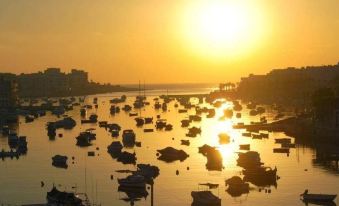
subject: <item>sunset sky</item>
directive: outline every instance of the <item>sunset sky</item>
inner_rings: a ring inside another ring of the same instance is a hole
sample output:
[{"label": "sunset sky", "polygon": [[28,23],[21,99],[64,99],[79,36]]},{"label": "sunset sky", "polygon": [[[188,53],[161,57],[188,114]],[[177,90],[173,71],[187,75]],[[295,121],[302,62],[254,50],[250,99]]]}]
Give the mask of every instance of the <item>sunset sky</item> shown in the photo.
[{"label": "sunset sky", "polygon": [[277,0],[254,0],[250,1],[232,0],[70,0],[0,0],[0,72],[28,73],[42,70],[48,67],[59,67],[66,72],[73,68],[81,68],[89,72],[91,79],[102,82],[123,83],[136,83],[140,80],[150,83],[169,83],[238,81],[241,76],[246,76],[250,73],[263,74],[272,69],[296,66],[335,64],[339,63],[339,0],[299,0],[295,1]]}]

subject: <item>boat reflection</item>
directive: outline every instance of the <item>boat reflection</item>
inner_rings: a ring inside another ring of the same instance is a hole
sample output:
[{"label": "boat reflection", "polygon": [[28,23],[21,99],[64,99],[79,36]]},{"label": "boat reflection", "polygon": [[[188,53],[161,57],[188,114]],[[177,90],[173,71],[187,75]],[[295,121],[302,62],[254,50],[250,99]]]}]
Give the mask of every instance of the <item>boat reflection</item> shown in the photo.
[{"label": "boat reflection", "polygon": [[313,201],[303,201],[305,205],[306,206],[318,205],[323,206],[336,206],[338,205],[334,202],[333,201],[329,202]]},{"label": "boat reflection", "polygon": [[130,202],[130,204],[131,206],[134,205],[134,202],[139,201],[144,198],[145,199],[147,198],[148,194],[147,190],[144,188],[132,188],[120,186],[118,188],[118,192],[124,192],[126,195],[126,197],[120,199],[126,201],[126,202]]}]

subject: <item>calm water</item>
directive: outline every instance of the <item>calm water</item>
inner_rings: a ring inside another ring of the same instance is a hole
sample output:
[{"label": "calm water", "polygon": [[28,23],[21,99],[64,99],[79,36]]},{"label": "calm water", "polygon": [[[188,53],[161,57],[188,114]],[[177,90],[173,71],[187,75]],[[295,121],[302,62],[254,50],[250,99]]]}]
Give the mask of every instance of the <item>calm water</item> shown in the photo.
[{"label": "calm water", "polygon": [[[203,121],[191,124],[202,128],[202,135],[195,138],[186,138],[187,129],[181,127],[180,121],[190,114],[195,114],[195,109],[189,110],[189,114],[179,114],[174,106],[175,102],[170,102],[168,112],[155,111],[153,107],[153,98],[157,95],[167,93],[163,90],[147,91],[148,99],[152,104],[142,109],[142,115],[155,117],[159,114],[175,127],[171,132],[159,131],[152,133],[144,133],[142,128],[137,128],[133,117],[122,111],[114,116],[109,114],[110,99],[121,94],[107,95],[98,95],[99,108],[90,110],[89,114],[94,113],[98,114],[100,120],[121,125],[123,129],[132,129],[136,132],[137,140],[142,142],[142,147],[125,150],[137,153],[137,163],[149,163],[160,167],[160,175],[156,178],[154,186],[154,205],[160,206],[169,205],[191,205],[192,200],[190,194],[192,190],[198,190],[198,183],[211,182],[220,184],[219,189],[211,190],[222,199],[222,205],[305,205],[299,200],[299,196],[307,187],[310,191],[324,193],[339,193],[339,172],[329,170],[321,166],[316,166],[311,162],[315,157],[315,150],[298,145],[296,149],[291,149],[290,155],[273,153],[273,148],[279,146],[274,143],[274,138],[286,136],[282,133],[269,133],[269,139],[255,140],[241,135],[242,130],[233,130],[231,126],[239,121],[247,123],[259,120],[259,116],[255,117],[248,117],[249,110],[244,107],[242,119],[218,120],[223,113],[223,109],[228,108],[231,103],[226,103],[217,110],[216,118],[208,119],[203,115]],[[71,130],[58,130],[57,134],[62,133],[63,137],[50,142],[45,129],[46,122],[58,120],[56,116],[49,114],[31,123],[25,123],[22,117],[18,126],[18,134],[27,136],[28,144],[28,154],[18,159],[0,161],[0,203],[4,203],[16,205],[32,203],[41,203],[45,202],[46,193],[51,189],[53,182],[60,189],[73,190],[70,188],[76,185],[78,192],[87,192],[91,199],[103,205],[128,205],[130,204],[119,199],[126,197],[125,193],[118,192],[117,178],[125,177],[126,174],[116,173],[115,170],[122,169],[135,169],[134,165],[124,165],[111,158],[106,151],[107,146],[114,140],[106,130],[90,124],[81,125],[79,107],[75,107],[73,111],[66,113],[77,120],[77,126]],[[253,185],[249,194],[234,198],[225,191],[224,180],[233,176],[241,174],[242,167],[235,166],[239,144],[251,144],[251,150],[259,152],[265,165],[278,168],[278,174],[281,178],[277,183],[277,187],[271,187],[271,193],[259,192],[259,188]],[[198,147],[207,144],[218,147],[222,154],[224,169],[220,171],[208,171],[205,167],[207,158],[198,153]],[[156,159],[156,150],[171,146],[185,151],[191,156],[182,162],[166,163]],[[86,148],[77,148],[75,138],[80,132],[92,127],[96,128],[97,140],[93,141],[93,146]],[[51,157],[57,154],[68,155],[68,169],[55,168],[51,164]],[[210,88],[194,88],[190,90],[171,89],[168,93],[194,93],[207,92]],[[229,134],[234,141],[226,145],[219,145],[218,133],[225,132]],[[135,205],[151,205],[150,193],[147,198],[135,203]],[[6,137],[0,136],[0,148],[8,149]],[[96,157],[87,157],[87,151],[95,151],[96,146],[100,148]],[[127,103],[132,104],[137,93],[128,93]],[[188,146],[180,145],[180,139],[189,139],[192,145]],[[85,98],[87,103],[92,103],[93,96]],[[40,181],[45,181],[45,187],[40,188]],[[75,156],[75,161],[72,165],[70,157]],[[268,111],[266,115],[270,121],[271,116]],[[181,171],[177,177],[176,170]],[[143,127],[150,128],[151,124]],[[117,139],[121,141],[121,136]],[[109,178],[113,175],[114,179]]]}]

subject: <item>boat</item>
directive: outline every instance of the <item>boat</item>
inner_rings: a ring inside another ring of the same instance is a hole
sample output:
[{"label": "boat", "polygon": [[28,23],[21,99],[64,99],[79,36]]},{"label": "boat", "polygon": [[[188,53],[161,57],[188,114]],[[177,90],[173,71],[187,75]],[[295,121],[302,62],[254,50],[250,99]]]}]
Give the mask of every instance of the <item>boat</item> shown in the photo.
[{"label": "boat", "polygon": [[67,156],[59,155],[54,155],[56,156],[52,157],[52,165],[56,167],[62,168],[66,168],[68,167],[67,162],[68,157]]},{"label": "boat", "polygon": [[77,141],[76,145],[82,147],[86,147],[92,145],[91,142],[91,141],[96,139],[96,134],[94,133],[89,132],[91,131],[84,131],[86,132],[81,132],[79,136],[75,138],[77,139]]},{"label": "boat", "polygon": [[145,128],[144,131],[145,133],[154,132],[154,129],[150,128]]},{"label": "boat", "polygon": [[130,175],[127,177],[122,179],[118,179],[118,182],[121,187],[134,188],[145,188],[146,186],[146,181],[144,177],[145,176],[139,175]]},{"label": "boat", "polygon": [[107,148],[107,152],[114,158],[118,157],[121,153],[121,151],[123,147],[121,143],[119,142],[121,141],[115,141],[111,143]]},{"label": "boat", "polygon": [[150,182],[158,176],[159,176],[160,173],[160,169],[156,166],[155,166],[148,164],[137,164],[137,171],[135,171],[131,172],[135,175],[139,175],[143,176],[146,180],[146,182]]},{"label": "boat", "polygon": [[111,132],[111,136],[114,137],[118,137],[119,135],[119,131],[117,130],[112,130]]},{"label": "boat", "polygon": [[142,127],[145,123],[145,122],[144,118],[138,117],[136,118],[135,119],[137,128],[138,127]]},{"label": "boat", "polygon": [[87,112],[85,108],[81,108],[80,111],[80,113],[81,117],[85,117]]},{"label": "boat", "polygon": [[55,205],[67,205],[78,206],[82,206],[84,205],[81,199],[77,197],[74,193],[70,192],[63,192],[59,191],[56,187],[53,186],[52,190],[49,192],[47,192],[47,198],[48,204]]},{"label": "boat", "polygon": [[181,127],[188,127],[191,121],[186,119],[182,120],[181,121]]},{"label": "boat", "polygon": [[99,117],[95,114],[91,114],[89,118],[90,119],[81,120],[82,125],[83,124],[88,123],[97,123],[97,118]]},{"label": "boat", "polygon": [[216,196],[210,191],[192,191],[191,194],[193,201],[192,205],[197,206],[201,205],[202,206],[221,206],[221,199]]},{"label": "boat", "polygon": [[226,144],[230,143],[230,136],[228,134],[224,133],[221,133],[218,135],[219,139],[219,144]]},{"label": "boat", "polygon": [[188,146],[190,145],[190,141],[188,140],[181,140],[181,145],[185,145]]},{"label": "boat", "polygon": [[255,168],[259,167],[264,163],[261,163],[260,153],[253,151],[249,151],[245,153],[238,153],[239,158],[237,160],[237,165],[242,167],[245,168],[251,168],[255,167]]},{"label": "boat", "polygon": [[243,195],[241,194],[249,193],[249,184],[244,181],[244,180],[237,176],[233,176],[233,177],[228,179],[225,181],[225,185],[228,186],[227,191],[232,197],[235,197]]},{"label": "boat", "polygon": [[213,118],[215,115],[215,110],[214,109],[210,109],[209,108],[208,113],[206,117],[207,118]]},{"label": "boat", "polygon": [[199,183],[200,186],[206,186],[210,189],[215,189],[219,187],[219,184],[211,183]]},{"label": "boat", "polygon": [[25,121],[26,123],[33,122],[35,118],[33,115],[26,115],[25,117]]},{"label": "boat", "polygon": [[250,150],[250,144],[242,144],[244,145],[239,145],[239,149],[242,150]]},{"label": "boat", "polygon": [[134,153],[130,153],[126,151],[124,151],[120,153],[117,158],[117,161],[122,163],[125,164],[135,164],[137,159],[136,156],[136,154]]},{"label": "boat", "polygon": [[202,120],[201,116],[197,115],[189,115],[189,120],[191,121],[200,122]]},{"label": "boat", "polygon": [[165,131],[171,131],[173,129],[173,125],[169,124],[166,124],[165,129]]},{"label": "boat", "polygon": [[179,108],[178,113],[187,113],[187,109],[180,109]]},{"label": "boat", "polygon": [[301,196],[303,201],[306,202],[333,202],[334,200],[337,196],[338,195],[330,194],[310,194],[309,195],[308,190],[305,190],[303,194],[299,195]]},{"label": "boat", "polygon": [[188,130],[189,130],[187,134],[185,135],[188,137],[195,137],[198,135],[196,134],[201,134],[201,128],[199,128],[192,126],[194,127],[189,128]]},{"label": "boat", "polygon": [[145,124],[149,124],[153,123],[153,117],[146,117],[144,118]]},{"label": "boat", "polygon": [[8,139],[8,144],[10,147],[11,148],[16,148],[18,144],[19,138],[17,134],[13,132],[11,132],[10,134],[9,132]]},{"label": "boat", "polygon": [[286,148],[294,148],[297,146],[295,144],[291,143],[283,143],[282,142],[281,147]]},{"label": "boat", "polygon": [[122,138],[122,141],[124,145],[125,146],[129,147],[130,146],[134,146],[136,138],[136,136],[133,130],[124,130],[122,136],[123,140]]},{"label": "boat", "polygon": [[156,129],[161,130],[166,127],[167,124],[165,119],[160,119],[156,121]]},{"label": "boat", "polygon": [[123,105],[125,106],[121,109],[126,112],[127,112],[131,111],[132,107],[129,105]]},{"label": "boat", "polygon": [[227,118],[232,118],[233,116],[233,110],[229,109],[227,109],[223,111],[224,113],[224,117]]},{"label": "boat", "polygon": [[275,141],[275,143],[281,143],[279,144],[287,143],[291,143],[291,139],[289,138],[276,138]]},{"label": "boat", "polygon": [[178,150],[172,147],[166,147],[166,148],[159,150],[156,151],[160,154],[159,160],[162,160],[166,162],[172,162],[178,160],[183,161],[189,156],[186,152],[182,150]]},{"label": "boat", "polygon": [[248,137],[252,137],[252,136],[251,132],[246,132],[241,134],[243,135],[241,136]]},{"label": "boat", "polygon": [[252,134],[252,139],[262,139],[262,138],[261,134]]},{"label": "boat", "polygon": [[276,174],[277,170],[277,168],[271,169],[273,168],[267,167],[260,166],[260,167],[247,168],[243,170],[243,174],[246,176],[255,177],[253,178],[259,179],[263,179],[276,180],[277,178]]},{"label": "boat", "polygon": [[275,153],[290,153],[290,148],[274,148],[273,151]]}]

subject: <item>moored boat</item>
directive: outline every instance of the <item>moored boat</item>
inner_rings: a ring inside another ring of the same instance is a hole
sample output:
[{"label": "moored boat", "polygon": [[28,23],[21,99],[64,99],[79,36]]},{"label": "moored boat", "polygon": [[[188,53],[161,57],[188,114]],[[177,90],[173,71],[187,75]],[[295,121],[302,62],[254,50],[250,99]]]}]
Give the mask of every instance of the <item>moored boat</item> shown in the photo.
[{"label": "moored boat", "polygon": [[334,194],[310,194],[309,195],[308,190],[307,191],[306,189],[304,193],[299,196],[301,196],[303,201],[308,202],[308,201],[313,202],[313,201],[316,202],[331,202],[338,196]]},{"label": "moored boat", "polygon": [[192,191],[191,194],[193,201],[192,205],[197,206],[220,206],[221,204],[221,199],[216,196],[210,191]]}]

